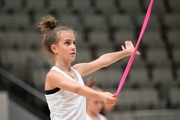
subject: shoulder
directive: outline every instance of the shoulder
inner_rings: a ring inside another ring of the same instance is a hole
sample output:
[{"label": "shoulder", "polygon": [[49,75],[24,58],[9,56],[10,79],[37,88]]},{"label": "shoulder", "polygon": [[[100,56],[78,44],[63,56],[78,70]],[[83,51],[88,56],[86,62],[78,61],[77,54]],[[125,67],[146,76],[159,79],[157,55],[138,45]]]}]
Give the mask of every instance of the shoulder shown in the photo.
[{"label": "shoulder", "polygon": [[50,79],[51,82],[55,81],[59,80],[58,81],[62,79],[66,78],[66,74],[62,71],[59,69],[54,68],[56,69],[52,69],[47,73],[46,77],[46,80],[49,81]]},{"label": "shoulder", "polygon": [[92,120],[88,114],[86,112],[86,120]]},{"label": "shoulder", "polygon": [[98,116],[100,119],[101,120],[106,120],[108,119],[104,116],[100,114],[98,114]]},{"label": "shoulder", "polygon": [[62,74],[58,72],[53,70],[50,70],[46,75],[46,80],[51,79],[53,78],[59,74]]},{"label": "shoulder", "polygon": [[55,85],[59,82],[60,82],[61,78],[63,77],[62,73],[58,72],[54,70],[50,70],[46,75],[45,85],[45,89],[52,89],[58,86]]},{"label": "shoulder", "polygon": [[71,67],[80,73],[80,75],[82,75],[83,69],[83,64],[81,63],[79,63],[74,65]]},{"label": "shoulder", "polygon": [[[46,74],[45,86],[46,86],[46,88],[48,88],[49,89],[49,86],[50,88],[52,87],[50,87],[54,79],[54,77],[56,77],[57,76],[57,72],[55,71],[50,70],[49,72]],[[52,88],[53,88],[53,87]]]}]

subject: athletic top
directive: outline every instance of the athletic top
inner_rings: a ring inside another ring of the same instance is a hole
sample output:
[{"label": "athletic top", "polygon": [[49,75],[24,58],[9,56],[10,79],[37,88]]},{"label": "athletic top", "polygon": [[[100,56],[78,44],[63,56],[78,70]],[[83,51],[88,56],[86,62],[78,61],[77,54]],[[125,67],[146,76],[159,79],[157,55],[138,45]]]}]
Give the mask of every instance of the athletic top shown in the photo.
[{"label": "athletic top", "polygon": [[[103,115],[99,114],[98,113],[99,120],[107,120]],[[93,120],[90,116],[86,113],[86,120]]]},{"label": "athletic top", "polygon": [[[50,110],[50,116],[51,120],[86,120],[86,98],[82,96],[72,92],[57,88],[56,88],[52,90],[45,91],[45,95],[48,105],[48,106]],[[64,72],[57,67],[55,66],[54,66],[50,69],[61,73],[67,78],[72,81],[76,82],[81,85],[84,85],[84,83],[81,76],[80,75],[78,71],[72,68],[71,68],[77,76],[78,80],[73,79]]]}]

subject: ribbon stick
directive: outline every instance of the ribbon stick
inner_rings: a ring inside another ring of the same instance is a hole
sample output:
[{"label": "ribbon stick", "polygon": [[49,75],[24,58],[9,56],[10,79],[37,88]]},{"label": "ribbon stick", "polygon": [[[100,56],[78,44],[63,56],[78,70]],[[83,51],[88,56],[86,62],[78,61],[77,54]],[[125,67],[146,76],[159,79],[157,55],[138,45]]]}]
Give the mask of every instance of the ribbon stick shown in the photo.
[{"label": "ribbon stick", "polygon": [[136,54],[136,52],[141,41],[143,35],[145,31],[147,24],[149,20],[152,9],[153,4],[154,0],[150,0],[152,1],[150,3],[145,17],[144,20],[140,34],[134,50],[129,60],[125,70],[122,77],[117,90],[115,95],[114,96],[114,97],[118,97],[118,95],[119,95],[123,85],[126,79],[128,73],[130,69],[133,62],[134,58]]}]

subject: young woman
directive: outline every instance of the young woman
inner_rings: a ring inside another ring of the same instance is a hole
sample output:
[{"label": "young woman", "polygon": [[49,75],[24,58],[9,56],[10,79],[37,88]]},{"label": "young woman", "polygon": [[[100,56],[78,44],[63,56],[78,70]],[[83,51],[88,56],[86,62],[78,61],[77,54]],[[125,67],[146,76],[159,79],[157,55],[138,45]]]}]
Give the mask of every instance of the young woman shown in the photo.
[{"label": "young woman", "polygon": [[[102,100],[101,99],[93,98],[87,98],[86,100],[86,104],[87,108],[85,109],[87,109],[86,114],[86,120],[107,120],[107,118],[101,114],[100,113],[103,108],[104,104]],[[95,83],[95,79],[93,78],[89,78],[88,81],[87,86],[94,90],[101,92],[103,91],[101,89],[94,85]]]},{"label": "young woman", "polygon": [[[123,45],[122,48],[124,50],[121,51],[110,53],[105,54],[100,57],[92,62],[75,64],[76,65],[71,66],[71,62],[75,61],[76,55],[76,39],[74,30],[68,27],[64,26],[56,26],[56,21],[54,17],[49,15],[42,18],[42,21],[37,25],[43,33],[42,45],[43,49],[52,55],[54,60],[54,64],[50,71],[46,74],[45,89],[45,94],[50,111],[50,116],[52,120],[86,120],[86,98],[96,98],[101,100],[108,106],[114,106],[118,98],[114,98],[112,93],[106,92],[102,92],[96,91],[84,85],[82,78],[84,76],[90,74],[119,60],[126,56],[131,55],[134,49],[133,44],[129,41],[125,41],[125,48]],[[136,53],[139,54],[139,52]]]}]

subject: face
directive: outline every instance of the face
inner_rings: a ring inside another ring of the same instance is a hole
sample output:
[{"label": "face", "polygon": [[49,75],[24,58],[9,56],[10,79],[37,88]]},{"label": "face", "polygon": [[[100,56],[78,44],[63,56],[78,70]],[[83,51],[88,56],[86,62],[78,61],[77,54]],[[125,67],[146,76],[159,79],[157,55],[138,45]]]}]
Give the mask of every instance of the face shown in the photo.
[{"label": "face", "polygon": [[57,53],[60,58],[67,62],[71,62],[75,60],[76,54],[76,44],[75,46],[76,41],[74,33],[71,31],[62,31],[60,35],[59,36],[60,39],[57,46]]},{"label": "face", "polygon": [[96,114],[100,113],[101,110],[104,104],[103,101],[102,101],[98,99],[87,98],[87,107],[88,111],[89,111],[93,114],[98,115]]}]

